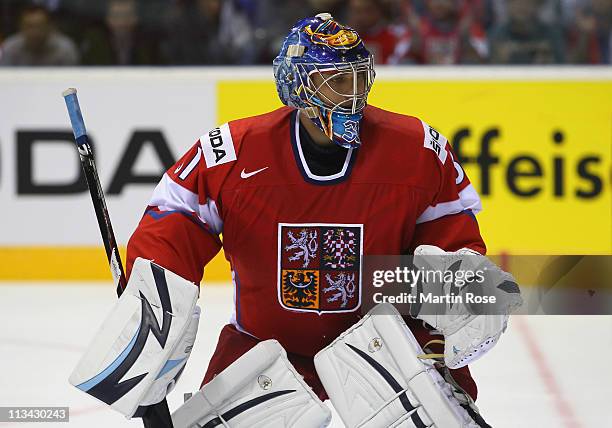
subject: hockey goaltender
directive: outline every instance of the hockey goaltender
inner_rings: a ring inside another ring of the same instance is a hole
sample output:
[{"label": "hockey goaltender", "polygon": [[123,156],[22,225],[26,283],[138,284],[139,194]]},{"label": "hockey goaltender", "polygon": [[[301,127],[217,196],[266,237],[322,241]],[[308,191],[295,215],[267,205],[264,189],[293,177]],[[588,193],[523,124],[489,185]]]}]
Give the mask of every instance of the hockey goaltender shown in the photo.
[{"label": "hockey goaltender", "polygon": [[[231,267],[234,287],[234,314],[220,333],[211,361],[191,361],[198,365],[208,365],[201,389],[171,414],[174,427],[323,427],[330,423],[331,413],[325,401],[329,398],[346,427],[488,427],[476,406],[477,388],[467,366],[493,347],[506,327],[509,313],[522,302],[512,277],[489,263],[504,294],[503,315],[472,315],[456,304],[453,314],[401,316],[391,304],[380,304],[362,317],[362,256],[373,254],[453,255],[458,260],[486,252],[475,215],[482,209],[479,197],[454,155],[445,137],[422,120],[366,104],[375,76],[372,56],[357,33],[324,13],[298,21],[288,34],[273,65],[277,91],[284,106],[266,114],[232,121],[204,133],[176,164],[165,173],[128,245],[128,287],[72,376],[71,382],[131,418],[140,408],[163,400],[182,372],[194,343],[200,314],[196,301],[205,266],[222,248]],[[214,334],[203,325],[204,335]]]}]

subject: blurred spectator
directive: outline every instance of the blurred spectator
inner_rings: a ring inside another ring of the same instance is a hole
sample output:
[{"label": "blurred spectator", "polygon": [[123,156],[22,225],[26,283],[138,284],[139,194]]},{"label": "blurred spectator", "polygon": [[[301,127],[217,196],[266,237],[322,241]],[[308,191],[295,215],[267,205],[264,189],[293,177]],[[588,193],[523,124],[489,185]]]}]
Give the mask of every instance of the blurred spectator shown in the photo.
[{"label": "blurred spectator", "polygon": [[[533,0],[530,2],[537,6],[537,14],[539,22],[543,22],[550,25],[555,26],[559,25],[562,20],[562,3],[575,0]],[[491,4],[491,8],[494,15],[496,24],[500,25],[508,22],[509,18],[509,0],[488,0]]]},{"label": "blurred spectator", "polygon": [[479,63],[484,61],[488,54],[488,48],[484,30],[480,24],[474,17],[471,10],[463,0],[425,0],[425,12],[421,20],[418,38],[414,40],[412,52],[417,58],[419,62],[426,64],[442,64]]},{"label": "blurred spectator", "polygon": [[[46,65],[77,64],[80,51],[84,65],[142,65],[171,64],[181,65],[248,64],[270,64],[292,24],[305,17],[328,11],[338,21],[351,26],[360,33],[379,64],[417,63],[428,64],[496,63],[517,64],[577,63],[586,64],[610,64],[612,48],[612,0],[102,0],[0,0],[0,64]],[[484,36],[485,28],[489,35],[488,41]]]},{"label": "blurred spectator", "polygon": [[388,17],[390,13],[389,4],[381,0],[351,0],[349,4],[348,15],[348,25],[355,29],[360,35],[364,41],[368,49],[374,56],[376,63],[381,64],[396,64],[406,55],[409,50],[411,41],[411,34],[407,27],[403,25],[392,25],[388,24]]},{"label": "blurred spectator", "polygon": [[185,2],[181,4],[176,4],[171,11],[168,26],[167,42],[165,46],[165,53],[170,63],[175,64],[253,64],[257,54],[253,41],[253,32],[252,27],[245,13],[239,9],[233,0],[197,0],[193,2]]},{"label": "blurred spectator", "polygon": [[[492,26],[495,17],[494,12],[494,0],[463,0],[462,5],[462,14],[470,14],[485,30]],[[411,14],[417,14],[418,16],[422,16],[426,14],[426,6],[427,0],[395,0],[399,2],[399,10],[404,20]]]},{"label": "blurred spectator", "polygon": [[[292,26],[301,18],[307,16],[312,12],[309,3],[302,0],[286,0],[282,2],[278,0],[258,0],[255,8],[249,8],[253,14],[251,21],[254,27],[254,39],[258,53],[255,61],[260,64],[264,64],[269,65],[278,54],[283,41]],[[272,15],[275,19],[269,19]]]},{"label": "blurred spectator", "polygon": [[504,64],[541,64],[564,63],[562,35],[559,27],[546,24],[539,15],[539,9],[544,0],[507,0],[507,6],[508,18],[507,22],[497,26],[493,29],[490,35],[492,62]]},{"label": "blurred spectator", "polygon": [[282,42],[289,32],[289,30],[298,20],[324,12],[331,13],[335,20],[345,23],[346,11],[346,0],[340,0],[250,0],[236,0],[250,15],[251,21],[254,27],[254,40],[257,52],[256,63],[269,65],[279,52]]},{"label": "blurred spectator", "polygon": [[485,29],[489,29],[493,24],[494,20],[492,0],[466,0],[465,3],[466,13],[470,13],[473,18]]},{"label": "blurred spectator", "polygon": [[577,5],[574,15],[573,25],[569,31],[569,41],[570,43],[569,56],[571,63],[596,64],[611,64],[612,36],[612,0],[582,0]]},{"label": "blurred spectator", "polygon": [[104,15],[104,9],[106,1],[98,2],[75,0],[35,0],[37,4],[46,8],[52,16],[55,27],[75,42],[78,48],[83,36],[84,32],[96,26]]},{"label": "blurred spectator", "polygon": [[18,30],[19,13],[23,6],[18,0],[0,0],[0,44],[6,39],[8,35],[17,32]]},{"label": "blurred spectator", "polygon": [[29,6],[23,9],[19,21],[20,29],[18,33],[6,39],[0,48],[0,65],[19,66],[59,66],[78,65],[79,57],[75,44],[67,37],[55,29],[48,11],[42,6]]},{"label": "blurred spectator", "polygon": [[83,58],[83,64],[88,65],[146,65],[159,64],[160,61],[158,51],[159,42],[152,35],[145,32],[139,24],[139,17],[137,4],[135,0],[108,0],[105,18],[105,25],[101,28],[93,28],[85,32],[81,46]]}]

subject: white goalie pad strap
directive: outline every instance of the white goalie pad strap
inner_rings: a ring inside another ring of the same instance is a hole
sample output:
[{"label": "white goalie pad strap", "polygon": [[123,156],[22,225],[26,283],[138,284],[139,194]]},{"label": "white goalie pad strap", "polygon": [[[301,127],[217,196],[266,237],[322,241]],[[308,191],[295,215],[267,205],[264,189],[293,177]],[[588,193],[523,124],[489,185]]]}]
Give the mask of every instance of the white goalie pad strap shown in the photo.
[{"label": "white goalie pad strap", "polygon": [[276,340],[267,340],[258,344],[220,373],[202,388],[172,414],[174,428],[209,427],[221,426],[235,428],[281,427],[302,428],[326,427],[331,419],[331,412],[318,398],[290,363],[282,346]]},{"label": "white goalie pad strap", "polygon": [[135,261],[127,287],[102,325],[69,379],[70,383],[105,403],[126,416],[131,418],[150,391],[156,379],[165,375],[170,370],[185,361],[174,361],[170,358],[192,322],[198,293],[196,285],[148,260],[139,258]]},{"label": "white goalie pad strap", "polygon": [[441,428],[478,427],[452,394],[450,387],[442,378],[433,365],[433,361],[418,358],[424,352],[397,311],[392,305],[384,303],[376,306],[361,320],[316,355],[314,360],[316,369],[329,397],[348,428],[362,427],[374,428],[385,427],[434,427]]}]

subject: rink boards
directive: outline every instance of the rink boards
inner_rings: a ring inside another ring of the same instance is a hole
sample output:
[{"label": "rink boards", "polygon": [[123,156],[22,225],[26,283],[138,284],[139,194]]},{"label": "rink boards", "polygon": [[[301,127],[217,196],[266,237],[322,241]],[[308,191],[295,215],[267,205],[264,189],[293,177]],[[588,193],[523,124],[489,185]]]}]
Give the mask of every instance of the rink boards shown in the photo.
[{"label": "rink boards", "polygon": [[[137,224],[161,172],[204,133],[218,124],[249,115],[262,113],[280,106],[269,68],[180,68],[144,69],[89,69],[1,70],[0,77],[0,200],[5,212],[0,227],[0,280],[105,280],[109,277],[89,196],[79,179],[80,169],[61,95],[65,87],[77,86],[89,134],[93,140],[99,169],[117,238],[124,245]],[[423,68],[416,69],[380,68],[369,102],[396,112],[415,115],[434,126],[453,143],[458,157],[483,198],[484,211],[478,217],[490,254],[612,254],[612,204],[610,188],[612,137],[612,73],[607,69],[573,69]],[[229,279],[228,265],[220,254],[204,273],[208,281]]]}]

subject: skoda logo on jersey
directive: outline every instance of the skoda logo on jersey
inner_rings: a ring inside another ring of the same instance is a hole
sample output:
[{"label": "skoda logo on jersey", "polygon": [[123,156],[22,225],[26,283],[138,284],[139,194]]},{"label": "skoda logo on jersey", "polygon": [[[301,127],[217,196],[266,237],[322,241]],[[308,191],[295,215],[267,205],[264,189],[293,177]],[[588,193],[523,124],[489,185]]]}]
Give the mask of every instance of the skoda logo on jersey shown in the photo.
[{"label": "skoda logo on jersey", "polygon": [[221,132],[218,128],[209,132],[209,137],[212,150],[215,156],[215,163],[217,163],[221,160],[226,156],[226,152],[222,149],[223,144],[223,140],[221,136]]},{"label": "skoda logo on jersey", "polygon": [[237,159],[229,125],[226,123],[199,138],[207,167],[210,168],[233,161]]},{"label": "skoda logo on jersey", "polygon": [[426,123],[421,121],[424,131],[425,136],[424,141],[424,147],[425,147],[435,152],[437,156],[444,165],[445,163],[448,152],[445,148],[448,142],[446,138],[440,134],[437,130],[430,126]]},{"label": "skoda logo on jersey", "polygon": [[278,231],[278,299],[282,307],[293,311],[327,313],[336,312],[353,312],[361,306],[361,288],[362,280],[361,259],[363,244],[363,224],[330,224],[320,223],[296,224],[280,223]]}]

